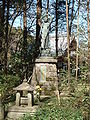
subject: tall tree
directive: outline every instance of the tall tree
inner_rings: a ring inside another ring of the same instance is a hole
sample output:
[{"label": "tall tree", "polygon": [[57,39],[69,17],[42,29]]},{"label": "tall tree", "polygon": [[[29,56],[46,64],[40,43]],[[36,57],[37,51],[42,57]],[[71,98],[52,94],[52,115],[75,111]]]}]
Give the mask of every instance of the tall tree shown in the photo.
[{"label": "tall tree", "polygon": [[56,0],[56,56],[58,56],[58,12],[57,9],[58,11],[57,5],[58,7],[58,0]]},{"label": "tall tree", "polygon": [[24,61],[26,59],[27,49],[27,21],[26,8],[26,0],[23,0],[23,49],[24,57]]},{"label": "tall tree", "polygon": [[68,47],[67,51],[68,55],[68,81],[70,87],[70,47],[69,49],[70,41],[69,31],[69,27],[68,14],[68,0],[66,0],[66,14],[67,26],[67,39]]},{"label": "tall tree", "polygon": [[42,0],[37,0],[37,11],[36,24],[36,47],[37,53],[36,57],[37,57],[39,53],[40,39],[40,34],[39,36],[40,32],[41,20],[40,21],[41,16],[42,4]]},{"label": "tall tree", "polygon": [[[58,0],[56,0],[55,12],[57,13],[55,13],[56,17],[56,30],[55,28],[56,32],[56,58],[58,55]],[[60,106],[60,99],[59,88],[58,84],[59,84],[57,79],[57,96],[59,104]]]},{"label": "tall tree", "polygon": [[79,42],[79,12],[80,4],[80,0],[78,2],[78,10],[77,23],[77,41],[76,54],[76,81],[78,77],[78,54]]},{"label": "tall tree", "polygon": [[47,0],[47,17],[48,17],[49,5],[49,0]]},{"label": "tall tree", "polygon": [[[71,8],[71,21],[69,26],[69,35],[71,36],[71,28],[72,28],[73,19],[74,19],[74,3],[76,2],[74,0],[72,1],[72,8]],[[70,2],[70,1],[69,1]],[[69,3],[70,4],[70,3]]]},{"label": "tall tree", "polygon": [[5,34],[6,32],[5,39],[5,49],[4,62],[4,71],[7,75],[7,68],[8,54],[8,32],[9,18],[9,7],[10,1],[8,0],[7,3],[7,10],[6,19],[6,23]]},{"label": "tall tree", "polygon": [[89,4],[90,4],[89,0],[87,0],[87,19],[88,27],[87,25],[88,29],[88,79],[90,84],[90,19],[89,16],[90,18],[89,13],[90,15],[89,10]]},{"label": "tall tree", "polygon": [[[2,56],[3,49],[2,42],[3,44],[4,31],[4,21],[5,9],[5,0],[3,0],[2,3],[2,7],[0,7],[0,24],[1,22],[0,27],[0,55]],[[2,62],[2,57],[0,57],[0,62]]]},{"label": "tall tree", "polygon": [[23,78],[25,76],[26,72],[26,65],[27,51],[27,21],[26,8],[26,0],[23,0],[23,42],[22,55],[22,59],[24,64],[23,67],[24,72],[23,73]]}]

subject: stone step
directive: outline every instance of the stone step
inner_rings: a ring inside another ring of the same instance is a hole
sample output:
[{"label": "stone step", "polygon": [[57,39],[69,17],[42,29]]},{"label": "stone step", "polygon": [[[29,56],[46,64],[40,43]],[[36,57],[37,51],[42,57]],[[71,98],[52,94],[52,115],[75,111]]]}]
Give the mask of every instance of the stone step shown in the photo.
[{"label": "stone step", "polygon": [[6,119],[6,120],[10,120],[11,119],[16,120],[26,114],[29,113],[32,115],[35,113],[38,108],[38,106],[29,107],[24,105],[25,106],[15,106],[9,107],[8,112]]}]

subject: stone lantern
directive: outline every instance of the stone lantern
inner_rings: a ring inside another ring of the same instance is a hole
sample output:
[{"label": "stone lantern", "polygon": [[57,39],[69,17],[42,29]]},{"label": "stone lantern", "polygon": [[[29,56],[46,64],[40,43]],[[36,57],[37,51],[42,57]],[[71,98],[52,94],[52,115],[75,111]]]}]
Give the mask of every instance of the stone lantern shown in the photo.
[{"label": "stone lantern", "polygon": [[22,83],[23,84],[21,84],[17,87],[13,89],[16,91],[16,104],[12,106],[11,105],[8,109],[8,112],[6,118],[8,120],[12,120],[10,119],[15,120],[17,120],[18,119],[27,113],[31,114],[32,115],[35,113],[38,107],[39,106],[35,106],[33,103],[35,102],[33,102],[34,100],[33,93],[34,89],[33,86],[32,86],[29,84],[28,84],[26,79],[24,79]]},{"label": "stone lantern", "polygon": [[21,84],[17,87],[13,89],[13,90],[17,91],[16,96],[16,106],[19,106],[28,105],[28,107],[32,107],[34,102],[33,103],[34,100],[33,95],[34,87],[27,83],[27,79],[24,79],[22,84]]}]

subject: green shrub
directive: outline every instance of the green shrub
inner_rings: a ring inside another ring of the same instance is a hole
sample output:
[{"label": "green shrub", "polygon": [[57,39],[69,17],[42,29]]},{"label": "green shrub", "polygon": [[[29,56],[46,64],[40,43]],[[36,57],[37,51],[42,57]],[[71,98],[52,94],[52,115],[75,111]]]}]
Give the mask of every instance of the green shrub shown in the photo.
[{"label": "green shrub", "polygon": [[1,74],[0,77],[0,93],[1,93],[3,98],[7,98],[5,97],[8,96],[14,93],[13,92],[12,90],[14,89],[12,88],[16,86],[20,83],[20,78],[16,75],[17,76],[13,75],[7,75]]},{"label": "green shrub", "polygon": [[71,103],[73,102],[69,100],[64,101],[66,100],[62,100],[62,103],[60,107],[58,104],[57,105],[55,98],[53,103],[53,99],[52,101],[51,99],[52,103],[50,106],[48,103],[50,101],[46,102],[43,106],[42,104],[42,107],[38,109],[36,113],[32,116],[31,116],[28,114],[27,114],[20,119],[21,120],[83,120],[82,114],[80,109],[73,107]]}]

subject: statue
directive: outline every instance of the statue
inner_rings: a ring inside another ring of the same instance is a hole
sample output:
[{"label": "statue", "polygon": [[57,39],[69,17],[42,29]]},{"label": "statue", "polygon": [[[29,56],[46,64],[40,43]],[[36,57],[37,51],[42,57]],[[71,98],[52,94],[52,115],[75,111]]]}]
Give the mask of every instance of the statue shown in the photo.
[{"label": "statue", "polygon": [[41,50],[45,50],[49,48],[49,34],[50,26],[52,21],[52,17],[50,15],[46,16],[48,15],[44,15],[43,17],[42,15],[41,22],[42,20],[40,32],[41,40]]}]

